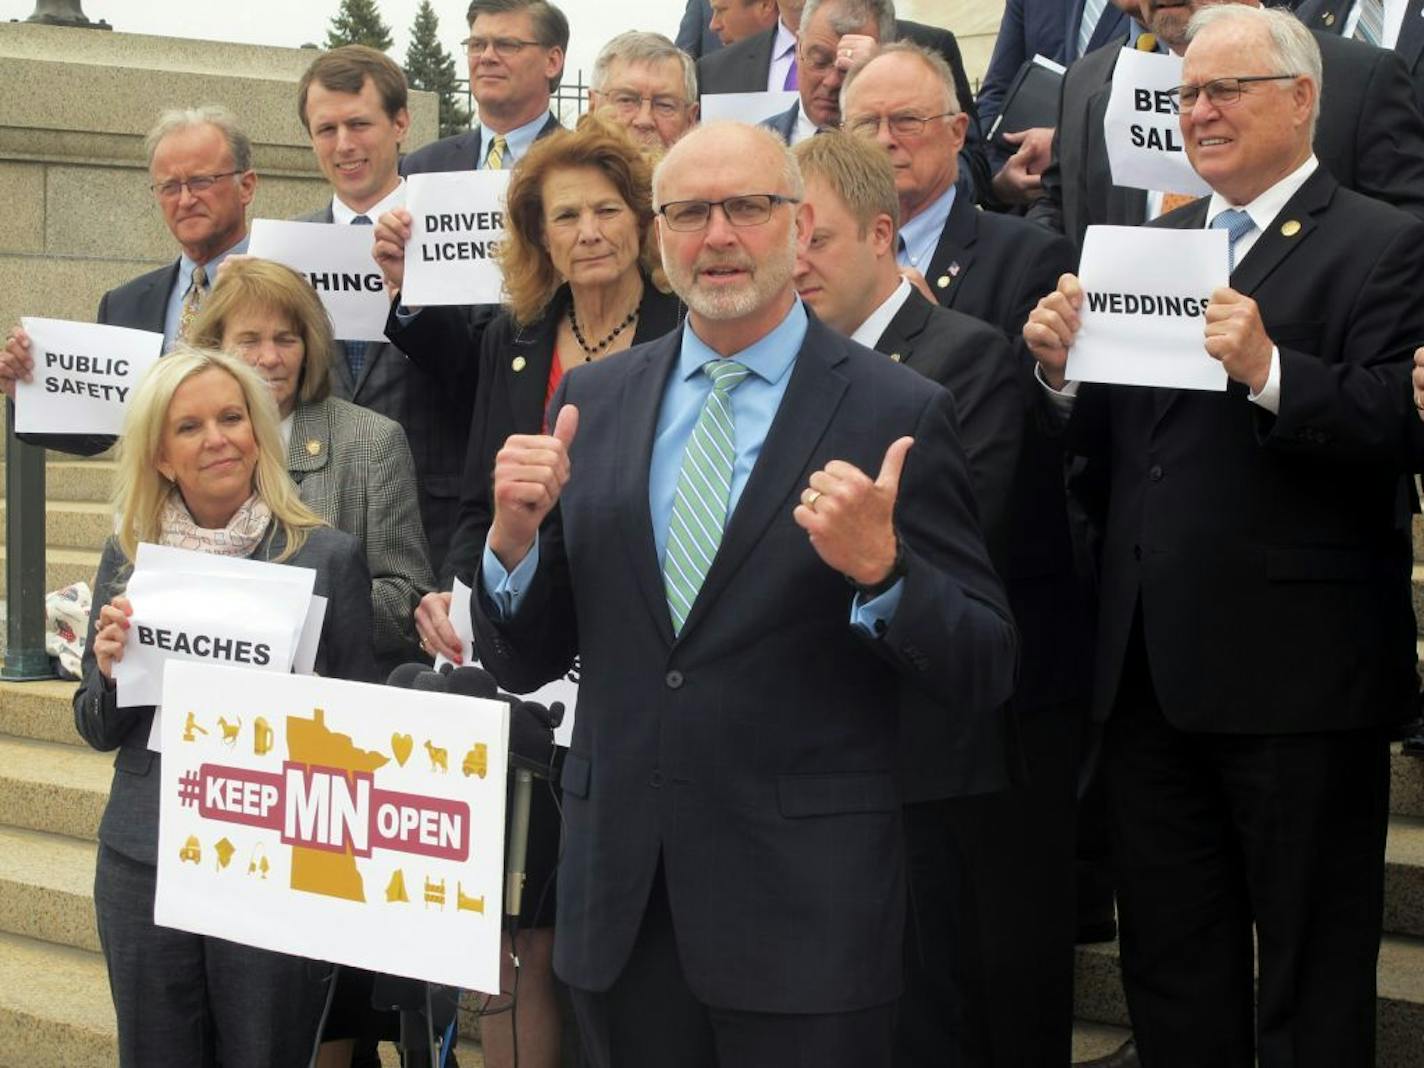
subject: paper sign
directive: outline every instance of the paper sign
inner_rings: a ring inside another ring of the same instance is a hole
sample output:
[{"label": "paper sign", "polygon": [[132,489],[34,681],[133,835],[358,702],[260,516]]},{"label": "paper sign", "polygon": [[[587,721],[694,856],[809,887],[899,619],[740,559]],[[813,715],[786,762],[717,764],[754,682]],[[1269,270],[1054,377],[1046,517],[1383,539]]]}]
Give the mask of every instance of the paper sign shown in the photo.
[{"label": "paper sign", "polygon": [[1119,186],[1199,196],[1212,192],[1192,168],[1186,156],[1175,99],[1169,92],[1181,84],[1182,59],[1175,55],[1122,50],[1117,60],[1103,129],[1113,183]]},{"label": "paper sign", "polygon": [[762,91],[739,93],[705,94],[700,97],[701,108],[700,113],[703,122],[725,119],[757,124],[767,119],[785,112],[800,98],[796,91]]},{"label": "paper sign", "polygon": [[1218,391],[1225,391],[1228,377],[1221,363],[1207,354],[1204,343],[1205,309],[1212,291],[1228,284],[1228,240],[1224,230],[1183,230],[1146,227],[1090,226],[1086,233],[1078,276],[1084,292],[1079,331],[1068,355],[1066,374],[1068,380]]},{"label": "paper sign", "polygon": [[298,674],[310,675],[315,673],[315,662],[319,647],[328,601],[326,597],[313,594],[311,598],[307,616],[294,654],[293,671]]},{"label": "paper sign", "polygon": [[411,175],[407,180],[407,205],[412,217],[412,232],[406,248],[402,302],[410,307],[458,304],[493,304],[502,300],[503,278],[495,256],[505,235],[504,206],[510,171],[462,171]]},{"label": "paper sign", "polygon": [[[267,674],[230,667],[174,663],[166,678],[155,923],[285,953],[486,992],[498,992],[509,708],[501,702],[307,676]],[[206,733],[184,731],[191,723]]]},{"label": "paper sign", "polygon": [[390,304],[379,268],[372,257],[373,227],[264,219],[255,219],[247,254],[285,264],[307,279],[314,288],[333,323],[333,336],[345,340],[383,341]]},{"label": "paper sign", "polygon": [[[554,735],[555,744],[566,748],[571,744],[578,690],[578,668],[577,663],[566,677],[558,679],[525,696],[529,700],[550,708],[555,702],[561,702],[565,707],[563,718]],[[481,666],[474,653],[471,613],[471,589],[457,577],[453,579],[449,621],[461,640],[463,664]],[[442,655],[437,655],[434,666],[436,670],[452,662]]]},{"label": "paper sign", "polygon": [[265,671],[290,672],[311,599],[316,573],[310,569],[142,544],[125,592],[134,607],[124,657],[113,668],[119,707],[159,703],[165,669],[173,660],[198,660],[241,665]]},{"label": "paper sign", "polygon": [[164,334],[120,327],[23,316],[20,324],[29,336],[34,364],[33,383],[16,382],[15,432],[19,433],[51,433],[120,434],[126,406],[137,383],[162,353]]}]

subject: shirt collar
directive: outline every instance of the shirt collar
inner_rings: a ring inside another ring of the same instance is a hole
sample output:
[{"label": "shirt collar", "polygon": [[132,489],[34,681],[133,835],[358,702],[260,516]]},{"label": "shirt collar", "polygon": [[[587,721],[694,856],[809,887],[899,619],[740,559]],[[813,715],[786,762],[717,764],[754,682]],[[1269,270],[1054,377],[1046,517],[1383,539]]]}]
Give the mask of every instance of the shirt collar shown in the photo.
[{"label": "shirt collar", "polygon": [[[216,278],[217,272],[222,263],[231,254],[246,254],[250,236],[245,233],[243,237],[235,244],[206,263],[204,268],[207,285],[211,288]],[[197,264],[184,253],[180,257],[179,279],[179,292],[186,292],[191,285],[193,272]]]},{"label": "shirt collar", "polygon": [[1206,223],[1209,227],[1212,221],[1223,212],[1234,207],[1247,213],[1251,218],[1258,232],[1264,233],[1287,203],[1317,168],[1319,163],[1313,153],[1298,168],[1260,194],[1257,198],[1245,205],[1233,205],[1218,193],[1213,192],[1209,200]]},{"label": "shirt collar", "polygon": [[365,211],[359,212],[345,204],[338,196],[333,196],[332,205],[333,222],[341,224],[350,224],[357,215],[365,215],[374,224],[383,213],[404,206],[406,195],[405,181],[403,176],[391,193]]},{"label": "shirt collar", "polygon": [[778,18],[775,38],[773,43],[772,52],[773,59],[780,59],[789,51],[794,51],[797,41],[797,35],[787,27],[783,20]]},{"label": "shirt collar", "polygon": [[[546,112],[537,116],[528,123],[504,133],[507,149],[503,162],[504,169],[508,169],[526,154],[551,116]],[[481,123],[478,167],[482,169],[492,140],[498,133],[486,127]]]},{"label": "shirt collar", "polygon": [[911,265],[920,268],[922,263],[927,266],[946,224],[956,197],[958,183],[954,183],[922,212],[901,225],[900,231]]},{"label": "shirt collar", "polygon": [[806,114],[799,98],[795,104],[796,112],[796,117],[793,125],[791,143],[795,145],[814,136],[821,131],[809,118]]},{"label": "shirt collar", "polygon": [[870,348],[874,348],[891,321],[909,297],[911,290],[910,284],[902,278],[890,295],[873,311],[851,335],[851,340]]},{"label": "shirt collar", "polygon": [[[808,317],[801,300],[797,297],[788,313],[774,329],[750,346],[730,356],[769,384],[778,382],[792,366],[803,342],[808,324]],[[685,380],[691,379],[707,361],[721,358],[719,354],[698,337],[689,318],[684,325],[679,363],[679,374]]]}]

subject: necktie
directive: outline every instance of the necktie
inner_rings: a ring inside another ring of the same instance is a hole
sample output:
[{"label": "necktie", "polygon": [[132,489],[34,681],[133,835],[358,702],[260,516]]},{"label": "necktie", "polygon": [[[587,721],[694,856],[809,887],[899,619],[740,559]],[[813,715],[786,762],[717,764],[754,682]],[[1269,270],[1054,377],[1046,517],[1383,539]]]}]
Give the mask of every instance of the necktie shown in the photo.
[{"label": "necktie", "polygon": [[1229,272],[1234,271],[1236,263],[1235,249],[1239,240],[1256,228],[1249,214],[1237,209],[1229,209],[1222,212],[1211,221],[1210,228],[1217,229],[1224,229],[1227,233],[1229,241],[1228,258]]},{"label": "necktie", "polygon": [[689,438],[680,471],[669,522],[664,567],[665,588],[675,635],[680,633],[719,546],[727,516],[735,454],[735,436],[730,394],[749,375],[749,368],[729,359],[712,359],[700,368],[714,384]]},{"label": "necktie", "polygon": [[1199,198],[1194,195],[1168,192],[1163,194],[1161,212],[1164,215],[1182,206],[1193,202]]},{"label": "necktie", "polygon": [[1358,17],[1353,37],[1374,46],[1382,46],[1384,35],[1383,21],[1384,15],[1382,0],[1358,0]]},{"label": "necktie", "polygon": [[798,89],[798,76],[796,55],[793,52],[790,65],[784,80],[782,89],[789,91]]},{"label": "necktie", "polygon": [[1145,32],[1138,36],[1135,46],[1136,50],[1143,52],[1155,52],[1157,49],[1157,40],[1154,33],[1149,32]]},{"label": "necktie", "polygon": [[1077,55],[1080,57],[1088,52],[1090,43],[1097,26],[1106,7],[1107,0],[1085,0],[1079,30]]},{"label": "necktie", "polygon": [[[367,343],[359,340],[342,340],[346,360],[351,373],[353,386],[359,378],[363,368]],[[359,214],[352,219],[350,225],[359,226],[373,226],[372,220],[366,214]]]},{"label": "necktie", "polygon": [[504,169],[504,156],[507,149],[507,141],[503,135],[496,135],[492,140],[486,158],[485,169],[498,171]]},{"label": "necktie", "polygon": [[193,270],[189,287],[185,294],[181,308],[177,341],[187,341],[192,324],[201,306],[207,290],[207,281],[204,267],[198,264]]}]

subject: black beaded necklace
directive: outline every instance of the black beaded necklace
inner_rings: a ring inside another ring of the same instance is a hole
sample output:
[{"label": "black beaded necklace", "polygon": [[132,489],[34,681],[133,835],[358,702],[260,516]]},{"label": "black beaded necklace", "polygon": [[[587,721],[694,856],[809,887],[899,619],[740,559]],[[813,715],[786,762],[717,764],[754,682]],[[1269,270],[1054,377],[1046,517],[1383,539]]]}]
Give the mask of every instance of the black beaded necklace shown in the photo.
[{"label": "black beaded necklace", "polygon": [[577,343],[585,355],[585,362],[590,362],[600,353],[613,343],[619,335],[623,332],[636,320],[639,309],[635,306],[624,320],[613,329],[610,333],[594,346],[589,346],[580,328],[577,317],[576,309],[571,303],[569,314],[571,327]]}]

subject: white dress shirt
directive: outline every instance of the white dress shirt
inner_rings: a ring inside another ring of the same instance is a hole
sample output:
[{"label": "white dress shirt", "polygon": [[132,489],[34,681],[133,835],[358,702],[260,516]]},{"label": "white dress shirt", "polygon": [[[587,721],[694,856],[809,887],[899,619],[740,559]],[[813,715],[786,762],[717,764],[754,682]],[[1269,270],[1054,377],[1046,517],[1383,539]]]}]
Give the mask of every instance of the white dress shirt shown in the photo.
[{"label": "white dress shirt", "polygon": [[851,335],[851,340],[870,348],[874,348],[891,321],[901,308],[910,295],[911,289],[910,283],[902,278],[897,286],[890,294],[862,323]]},{"label": "white dress shirt", "polygon": [[795,55],[797,40],[797,36],[778,17],[776,35],[772,44],[771,59],[766,87],[767,91],[778,92],[783,91],[784,84]]},{"label": "white dress shirt", "polygon": [[365,211],[359,212],[345,204],[338,196],[333,196],[332,205],[333,221],[338,224],[349,225],[359,215],[365,215],[374,225],[383,213],[406,206],[406,180],[402,177],[395,188],[387,196]]}]

